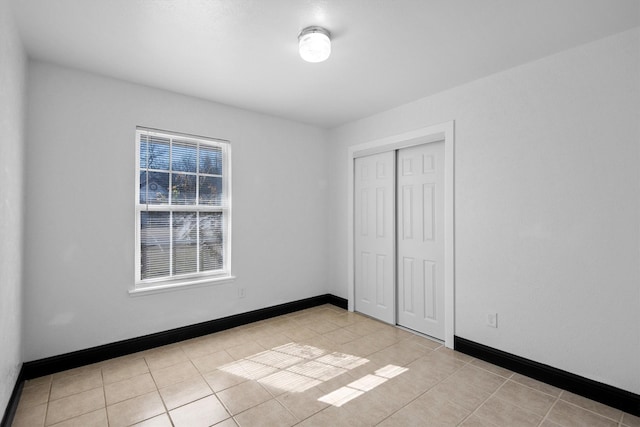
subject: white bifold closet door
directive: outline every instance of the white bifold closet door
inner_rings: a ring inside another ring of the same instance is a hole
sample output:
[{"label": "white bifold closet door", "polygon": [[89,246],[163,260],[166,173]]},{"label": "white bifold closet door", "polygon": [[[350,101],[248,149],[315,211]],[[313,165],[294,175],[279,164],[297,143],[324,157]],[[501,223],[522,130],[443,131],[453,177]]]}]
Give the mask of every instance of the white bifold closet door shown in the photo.
[{"label": "white bifold closet door", "polygon": [[435,142],[399,150],[398,155],[397,192],[397,275],[398,303],[397,324],[439,339],[444,340],[444,173],[444,142]]},{"label": "white bifold closet door", "polygon": [[355,159],[354,216],[354,235],[355,310],[388,323],[396,324],[395,309],[395,205],[395,152],[391,151]]},{"label": "white bifold closet door", "polygon": [[358,158],[355,159],[354,194],[354,234],[355,310],[383,321],[402,326],[439,339],[444,338],[444,142],[435,142]]}]

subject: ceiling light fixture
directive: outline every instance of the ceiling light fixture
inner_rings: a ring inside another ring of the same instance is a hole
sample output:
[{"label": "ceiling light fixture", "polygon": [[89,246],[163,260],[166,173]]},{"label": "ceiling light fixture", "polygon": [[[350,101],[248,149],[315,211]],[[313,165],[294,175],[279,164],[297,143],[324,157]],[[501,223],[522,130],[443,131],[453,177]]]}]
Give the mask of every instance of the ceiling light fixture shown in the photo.
[{"label": "ceiling light fixture", "polygon": [[302,30],[298,36],[299,44],[299,51],[301,58],[308,62],[321,62],[327,59],[331,52],[331,43],[329,31],[319,26],[311,26]]}]

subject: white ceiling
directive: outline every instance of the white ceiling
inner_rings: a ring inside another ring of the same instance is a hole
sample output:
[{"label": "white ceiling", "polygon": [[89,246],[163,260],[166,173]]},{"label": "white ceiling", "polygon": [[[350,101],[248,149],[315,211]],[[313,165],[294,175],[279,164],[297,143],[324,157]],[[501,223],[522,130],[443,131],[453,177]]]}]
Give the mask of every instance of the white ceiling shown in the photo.
[{"label": "white ceiling", "polygon": [[[247,109],[331,128],[548,55],[640,25],[640,0],[12,0],[18,23],[28,53],[32,57]],[[297,34],[308,25],[322,25],[333,34],[332,54],[327,62],[316,64],[305,63],[297,55]]]}]

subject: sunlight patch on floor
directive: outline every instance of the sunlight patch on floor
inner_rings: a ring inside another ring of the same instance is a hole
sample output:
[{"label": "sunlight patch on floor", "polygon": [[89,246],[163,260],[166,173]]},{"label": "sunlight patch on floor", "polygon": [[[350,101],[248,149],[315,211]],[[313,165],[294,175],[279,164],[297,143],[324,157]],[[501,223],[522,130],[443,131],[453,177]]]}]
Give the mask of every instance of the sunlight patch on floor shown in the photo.
[{"label": "sunlight patch on floor", "polygon": [[375,371],[375,374],[369,374],[349,384],[319,398],[319,401],[338,407],[339,407],[384,383],[390,379],[409,370],[395,365],[388,365]]}]

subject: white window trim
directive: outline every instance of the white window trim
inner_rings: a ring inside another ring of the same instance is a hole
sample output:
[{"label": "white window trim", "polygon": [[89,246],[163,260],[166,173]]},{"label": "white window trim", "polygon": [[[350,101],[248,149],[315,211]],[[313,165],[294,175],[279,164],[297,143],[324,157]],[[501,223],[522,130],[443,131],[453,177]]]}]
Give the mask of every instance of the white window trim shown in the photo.
[{"label": "white window trim", "polygon": [[[232,282],[236,277],[231,274],[232,258],[231,231],[232,227],[231,160],[231,147],[230,142],[226,140],[142,127],[136,127],[135,154],[135,230],[135,279],[133,285],[128,291],[131,296],[137,296],[226,283]],[[173,206],[181,211],[200,211],[223,212],[225,217],[223,232],[224,256],[222,270],[214,272],[202,272],[170,278],[141,279],[140,214],[144,210],[155,211],[168,211],[164,205],[154,205],[140,204],[140,159],[140,141],[141,135],[148,135],[174,139],[179,138],[183,140],[195,142],[213,142],[217,144],[224,144],[224,157],[222,174],[223,180],[223,193],[226,197],[226,203],[221,207],[207,207],[201,210],[197,206],[185,205],[179,205]]]},{"label": "white window trim", "polygon": [[197,288],[213,285],[219,285],[233,282],[236,277],[232,275],[227,276],[211,277],[198,280],[182,280],[171,283],[162,282],[156,286],[151,285],[140,288],[129,289],[129,294],[132,296],[137,296],[161,293],[169,292],[179,290]]}]

